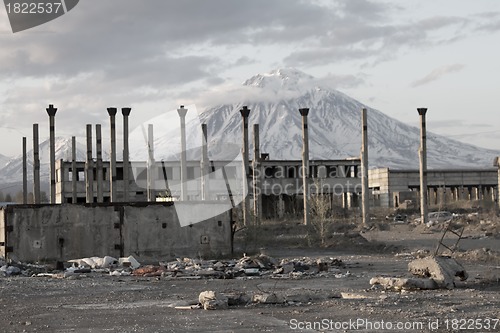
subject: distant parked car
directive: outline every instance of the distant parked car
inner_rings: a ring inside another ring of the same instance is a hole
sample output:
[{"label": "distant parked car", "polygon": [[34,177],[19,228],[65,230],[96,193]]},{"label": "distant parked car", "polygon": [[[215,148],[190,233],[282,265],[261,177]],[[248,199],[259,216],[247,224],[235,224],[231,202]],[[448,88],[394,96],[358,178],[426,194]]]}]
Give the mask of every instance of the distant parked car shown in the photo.
[{"label": "distant parked car", "polygon": [[[431,226],[442,222],[448,222],[452,220],[453,218],[453,214],[447,211],[440,211],[438,212],[434,212],[428,213],[427,226]],[[416,224],[417,223],[421,223],[421,218],[419,217],[414,220]]]},{"label": "distant parked car", "polygon": [[450,212],[446,211],[441,211],[439,212],[433,212],[428,214],[428,219],[427,226],[430,227],[430,226],[444,222],[448,222],[452,220],[453,216]]},{"label": "distant parked car", "polygon": [[407,220],[407,215],[403,214],[398,214],[394,216],[393,221],[396,222],[406,222]]}]

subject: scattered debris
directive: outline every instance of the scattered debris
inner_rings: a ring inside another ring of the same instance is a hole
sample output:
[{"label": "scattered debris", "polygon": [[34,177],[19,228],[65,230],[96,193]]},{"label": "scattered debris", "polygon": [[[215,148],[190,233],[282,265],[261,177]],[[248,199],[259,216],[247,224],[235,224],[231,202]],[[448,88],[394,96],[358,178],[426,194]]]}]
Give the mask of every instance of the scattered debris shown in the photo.
[{"label": "scattered debris", "polygon": [[192,258],[181,258],[168,262],[160,262],[156,265],[149,265],[143,266],[132,256],[117,259],[110,256],[73,259],[68,261],[71,266],[62,271],[48,265],[3,265],[0,269],[0,275],[5,276],[20,274],[26,276],[64,278],[79,278],[78,275],[93,273],[102,273],[117,277],[123,276],[150,277],[161,277],[167,279],[201,279],[205,278],[212,279],[255,279],[267,277],[277,279],[297,279],[313,277],[326,277],[345,278],[352,274],[348,271],[343,271],[345,264],[339,259],[328,257],[310,258],[310,257],[278,259],[262,254],[255,256],[244,255],[241,259],[217,260],[207,260]]},{"label": "scattered debris", "polygon": [[2,272],[4,276],[20,275],[21,274],[21,270],[19,267],[15,266],[2,265],[4,266],[0,267],[0,272]]},{"label": "scattered debris", "polygon": [[136,269],[140,267],[141,266],[139,262],[132,256],[128,256],[130,257],[123,258],[119,258],[118,262],[120,266],[127,267],[131,267],[132,269]]},{"label": "scattered debris", "polygon": [[132,271],[132,275],[135,276],[142,276],[146,277],[161,276],[166,271],[165,267],[161,266],[157,266],[150,265],[139,268],[138,268]]},{"label": "scattered debris", "polygon": [[70,260],[67,262],[74,264],[74,266],[81,267],[88,267],[93,269],[104,268],[109,268],[116,264],[118,262],[115,258],[108,256],[104,256],[106,257],[94,257],[78,259]]}]

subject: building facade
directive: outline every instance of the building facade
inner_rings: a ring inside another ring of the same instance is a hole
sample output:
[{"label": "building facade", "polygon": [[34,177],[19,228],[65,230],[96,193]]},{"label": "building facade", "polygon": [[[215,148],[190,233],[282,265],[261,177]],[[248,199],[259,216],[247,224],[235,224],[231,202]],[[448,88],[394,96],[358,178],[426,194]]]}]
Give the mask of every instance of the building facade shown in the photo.
[{"label": "building facade", "polygon": [[[448,202],[463,200],[478,200],[497,201],[498,173],[497,167],[490,169],[440,169],[427,171],[428,203],[432,205],[446,204]],[[377,169],[369,170],[369,185],[373,205],[380,207],[388,207],[397,208],[410,201],[418,205],[420,194],[420,181],[419,170],[410,169],[406,170],[395,170],[387,168],[381,168]]]}]

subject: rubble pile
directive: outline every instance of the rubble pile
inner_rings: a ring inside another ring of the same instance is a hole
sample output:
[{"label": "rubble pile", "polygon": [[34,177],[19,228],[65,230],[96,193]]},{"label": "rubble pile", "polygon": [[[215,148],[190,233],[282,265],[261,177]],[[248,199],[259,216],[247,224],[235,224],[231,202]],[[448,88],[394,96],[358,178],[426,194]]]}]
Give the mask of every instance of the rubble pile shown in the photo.
[{"label": "rubble pile", "polygon": [[51,269],[51,268],[45,265],[40,265],[17,263],[13,263],[9,264],[4,260],[0,258],[0,277],[17,276],[17,275],[24,276],[32,276],[37,274],[41,274],[45,273]]},{"label": "rubble pile", "polygon": [[[166,263],[160,263],[160,267],[152,268],[157,272],[162,272],[160,276],[167,277],[178,278],[182,277],[217,278],[229,279],[234,278],[257,277],[268,276],[272,278],[296,278],[314,276],[325,276],[342,273],[339,268],[345,267],[343,262],[337,259],[328,257],[315,259],[306,257],[295,259],[284,259],[280,261],[267,255],[261,255],[253,257],[244,256],[238,260],[206,260],[186,258]],[[141,275],[142,272],[133,271],[133,275]],[[146,276],[151,272],[145,271],[143,275]]]},{"label": "rubble pile", "polygon": [[64,270],[57,270],[49,265],[41,265],[7,264],[3,261],[0,262],[0,276],[6,276],[19,275],[35,277],[72,278],[82,277],[89,273],[101,273],[116,276],[159,277],[170,279],[182,278],[187,279],[201,279],[205,278],[216,279],[248,279],[266,277],[278,279],[286,279],[314,277],[346,277],[351,274],[347,271],[342,273],[341,268],[345,268],[344,263],[339,259],[328,257],[312,258],[308,257],[285,259],[280,260],[262,254],[257,256],[250,256],[244,255],[241,259],[218,260],[207,260],[192,258],[181,258],[168,262],[160,262],[156,265],[142,265],[132,256],[117,259],[109,256],[101,257],[92,257],[68,260]]}]

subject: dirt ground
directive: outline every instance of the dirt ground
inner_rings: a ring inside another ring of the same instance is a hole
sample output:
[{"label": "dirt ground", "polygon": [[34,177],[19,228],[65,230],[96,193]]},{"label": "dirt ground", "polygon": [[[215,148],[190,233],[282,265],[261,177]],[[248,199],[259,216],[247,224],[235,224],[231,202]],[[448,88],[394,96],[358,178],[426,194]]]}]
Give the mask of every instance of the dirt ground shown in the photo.
[{"label": "dirt ground", "polygon": [[[329,247],[291,246],[290,242],[278,242],[289,234],[279,231],[287,228],[274,228],[274,241],[266,245],[265,253],[275,258],[298,257],[330,257],[342,260],[345,264],[338,274],[321,277],[276,278],[252,276],[229,279],[206,279],[192,280],[179,277],[153,277],[115,276],[94,272],[63,279],[43,277],[0,277],[0,332],[253,332],[372,332],[500,332],[500,236],[497,222],[481,223],[468,224],[455,256],[469,274],[468,280],[456,283],[456,289],[389,291],[368,284],[373,276],[409,276],[407,265],[414,258],[433,252],[441,233],[440,227],[430,228],[408,224],[384,223],[385,227],[376,227],[357,233],[352,230],[347,233],[336,232],[331,238]],[[182,309],[174,308],[197,303],[199,293],[206,290],[219,292],[272,293],[290,293],[299,295],[296,301],[279,304],[258,304],[236,305],[222,310]],[[301,295],[316,295],[310,298],[300,299]],[[288,237],[301,239],[300,234]]]}]

